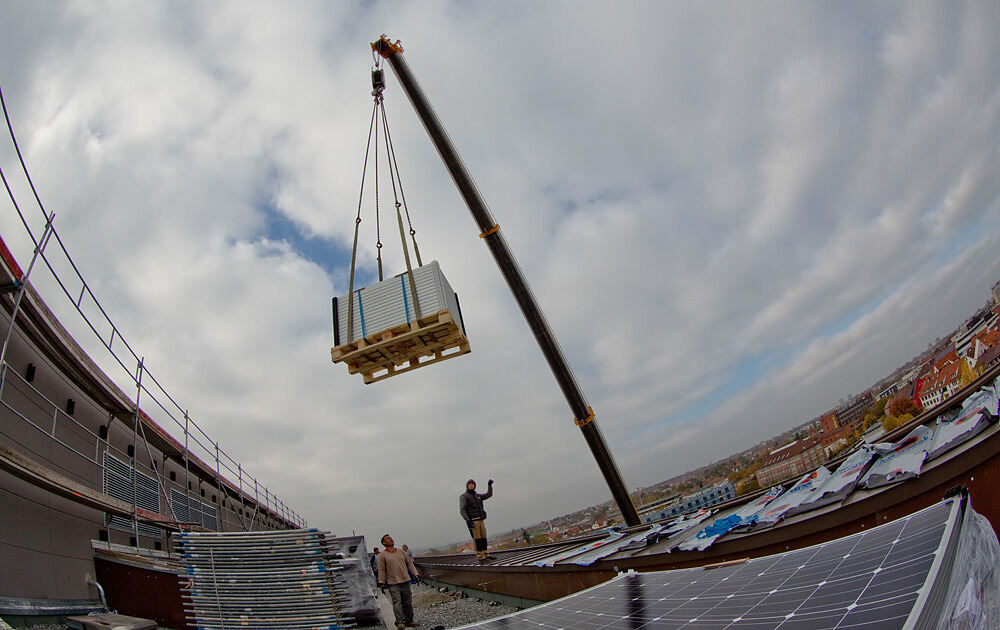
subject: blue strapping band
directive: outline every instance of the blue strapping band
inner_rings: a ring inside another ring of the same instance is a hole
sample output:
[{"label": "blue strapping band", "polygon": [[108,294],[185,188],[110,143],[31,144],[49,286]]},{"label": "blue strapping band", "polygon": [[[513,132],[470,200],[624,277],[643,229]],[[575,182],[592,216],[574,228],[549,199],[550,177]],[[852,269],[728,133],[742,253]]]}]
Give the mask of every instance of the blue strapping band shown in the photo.
[{"label": "blue strapping band", "polygon": [[409,324],[410,322],[408,307],[408,303],[406,295],[406,288],[404,280],[404,274],[400,275],[401,284],[403,295],[404,307],[404,311],[406,318],[406,323]]},{"label": "blue strapping band", "polygon": [[362,338],[366,337],[363,310],[360,289],[357,294],[358,298],[359,314],[361,322],[362,332]]}]

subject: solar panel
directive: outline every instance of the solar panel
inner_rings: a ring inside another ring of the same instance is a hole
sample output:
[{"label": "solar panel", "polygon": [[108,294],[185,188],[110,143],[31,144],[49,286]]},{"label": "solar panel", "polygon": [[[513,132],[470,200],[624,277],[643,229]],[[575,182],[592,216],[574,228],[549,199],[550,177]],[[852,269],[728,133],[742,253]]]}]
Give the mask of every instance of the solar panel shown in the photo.
[{"label": "solar panel", "polygon": [[691,630],[718,628],[805,630],[848,628],[886,629],[912,627],[913,622],[939,613],[929,608],[940,607],[941,589],[946,587],[956,544],[952,543],[964,509],[963,500],[950,499],[898,520],[847,537],[795,551],[708,568],[621,574],[605,583],[573,595],[507,616],[465,627],[469,628],[498,629],[529,628],[593,630],[672,628]]}]

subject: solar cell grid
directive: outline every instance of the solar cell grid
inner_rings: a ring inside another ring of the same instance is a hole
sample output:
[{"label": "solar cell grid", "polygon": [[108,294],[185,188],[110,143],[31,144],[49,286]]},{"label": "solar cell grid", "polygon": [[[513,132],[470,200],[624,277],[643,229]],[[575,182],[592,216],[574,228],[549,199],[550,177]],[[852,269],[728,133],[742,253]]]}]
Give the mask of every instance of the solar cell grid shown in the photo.
[{"label": "solar cell grid", "polygon": [[955,519],[957,501],[948,501],[871,530],[812,547],[708,570],[702,568],[619,576],[606,583],[574,595],[506,617],[468,626],[490,630],[519,628],[599,630],[673,628],[692,630],[707,628],[810,630],[829,629],[902,628],[927,583],[935,557],[947,547],[948,523]]}]

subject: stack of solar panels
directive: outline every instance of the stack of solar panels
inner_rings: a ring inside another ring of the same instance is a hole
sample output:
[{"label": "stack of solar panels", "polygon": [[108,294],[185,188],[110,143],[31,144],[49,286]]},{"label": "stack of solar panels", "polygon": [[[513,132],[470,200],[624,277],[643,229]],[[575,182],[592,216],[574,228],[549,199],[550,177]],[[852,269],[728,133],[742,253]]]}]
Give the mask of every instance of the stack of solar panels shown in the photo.
[{"label": "stack of solar panels", "polygon": [[239,628],[320,630],[348,627],[350,620],[344,607],[349,600],[345,585],[343,559],[336,557],[327,540],[329,533],[310,528],[286,531],[182,533],[174,537],[186,567],[180,575],[182,597],[188,624],[201,630],[217,630]]},{"label": "stack of solar panels", "polygon": [[656,628],[705,629],[709,628],[800,629],[867,628],[873,630],[913,628],[995,628],[1000,621],[1000,546],[989,522],[968,505],[968,497],[959,495],[906,517],[857,534],[799,550],[701,568],[645,573],[628,572],[591,589],[505,617],[467,626],[486,629],[551,628],[597,629]]}]

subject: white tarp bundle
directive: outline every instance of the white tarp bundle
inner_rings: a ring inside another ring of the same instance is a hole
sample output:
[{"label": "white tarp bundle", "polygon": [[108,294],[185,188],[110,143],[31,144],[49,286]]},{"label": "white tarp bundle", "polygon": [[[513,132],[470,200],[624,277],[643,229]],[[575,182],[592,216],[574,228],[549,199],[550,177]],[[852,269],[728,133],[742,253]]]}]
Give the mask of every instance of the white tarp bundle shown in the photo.
[{"label": "white tarp bundle", "polygon": [[797,507],[814,496],[816,492],[831,475],[830,471],[821,465],[817,470],[808,473],[779,498],[770,503],[758,517],[755,528],[762,528],[774,525],[787,515],[790,510]]},{"label": "white tarp bundle", "polygon": [[687,551],[696,549],[700,551],[709,547],[716,540],[738,526],[747,525],[756,521],[759,515],[769,503],[778,497],[784,490],[779,484],[773,487],[755,500],[744,505],[740,509],[726,517],[717,519],[711,524],[678,544],[676,548]]},{"label": "white tarp bundle", "polygon": [[962,408],[962,413],[981,407],[985,407],[990,414],[995,416],[998,415],[998,399],[994,386],[984,386],[963,401]]},{"label": "white tarp bundle", "polygon": [[805,498],[800,504],[790,509],[785,513],[786,517],[802,512],[814,509],[842,500],[853,488],[875,454],[874,450],[869,445],[862,445],[859,449],[852,453],[822,485]]},{"label": "white tarp bundle", "polygon": [[939,419],[935,431],[933,442],[927,456],[928,461],[940,455],[977,435],[989,425],[990,419],[982,406],[970,410],[955,420],[944,422]]},{"label": "white tarp bundle", "polygon": [[710,517],[713,512],[711,509],[703,509],[695,513],[681,516],[672,521],[663,528],[660,533],[660,538],[668,537],[679,532],[689,529],[693,526],[698,524]]},{"label": "white tarp bundle", "polygon": [[934,433],[933,429],[923,426],[917,426],[910,433],[897,443],[883,443],[875,445],[875,449],[880,453],[880,457],[872,466],[858,485],[868,488],[873,488],[898,482],[910,478],[918,476],[929,451],[933,446]]},{"label": "white tarp bundle", "polygon": [[655,524],[648,530],[618,538],[601,546],[561,561],[566,563],[587,566],[634,543],[643,543],[644,547],[646,539],[652,536],[656,536],[662,528],[661,524]]},{"label": "white tarp bundle", "polygon": [[605,537],[598,540],[582,544],[546,557],[534,562],[534,566],[545,567],[549,567],[553,566],[558,562],[601,547],[607,544],[621,539],[625,533],[618,531],[609,531]]},{"label": "white tarp bundle", "polygon": [[[680,516],[669,523],[663,526],[657,536],[657,542],[663,541],[675,536],[680,540],[686,537],[685,533],[691,530],[704,521],[711,517],[714,511],[711,509],[704,508],[695,513]],[[672,549],[677,547],[673,546],[665,550],[669,554]]]}]

